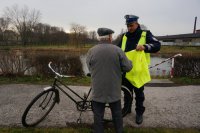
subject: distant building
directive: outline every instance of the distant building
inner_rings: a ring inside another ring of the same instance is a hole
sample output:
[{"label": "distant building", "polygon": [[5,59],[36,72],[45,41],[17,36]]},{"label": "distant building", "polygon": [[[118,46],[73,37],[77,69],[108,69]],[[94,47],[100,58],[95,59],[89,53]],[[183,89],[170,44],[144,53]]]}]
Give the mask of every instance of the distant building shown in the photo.
[{"label": "distant building", "polygon": [[200,29],[199,29],[195,31],[197,32],[195,33],[200,33]]},{"label": "distant building", "polygon": [[182,34],[175,35],[159,36],[155,37],[161,42],[162,45],[182,45],[186,46],[184,45],[195,46],[200,46],[200,29],[195,31],[197,32],[196,33]]}]

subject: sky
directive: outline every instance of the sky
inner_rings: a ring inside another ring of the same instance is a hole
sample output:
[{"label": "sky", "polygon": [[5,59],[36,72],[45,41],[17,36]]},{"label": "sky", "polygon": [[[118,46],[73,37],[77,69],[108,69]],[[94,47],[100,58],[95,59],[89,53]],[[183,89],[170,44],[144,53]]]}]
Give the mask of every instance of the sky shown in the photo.
[{"label": "sky", "polygon": [[0,0],[0,16],[1,18],[6,7],[11,7],[16,4],[22,9],[25,5],[30,9],[35,9],[41,11],[41,18],[40,22],[43,23],[49,24],[52,26],[63,27],[66,32],[69,32],[71,24],[74,23],[79,24],[86,27],[88,31],[96,30],[100,27],[105,27],[113,29],[115,32],[115,36],[121,33],[122,29],[126,29],[124,15],[129,14],[140,16],[138,22],[144,25],[156,36],[170,35],[192,33],[194,28],[195,17],[197,17],[197,29],[200,29],[200,0]]}]

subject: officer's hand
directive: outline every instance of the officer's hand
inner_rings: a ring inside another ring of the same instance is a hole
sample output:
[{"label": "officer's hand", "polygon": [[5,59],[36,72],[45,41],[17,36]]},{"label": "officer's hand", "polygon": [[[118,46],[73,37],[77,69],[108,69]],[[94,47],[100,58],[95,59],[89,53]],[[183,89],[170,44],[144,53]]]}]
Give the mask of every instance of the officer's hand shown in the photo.
[{"label": "officer's hand", "polygon": [[145,47],[143,45],[139,45],[139,43],[136,48],[136,51],[141,51],[145,50]]}]

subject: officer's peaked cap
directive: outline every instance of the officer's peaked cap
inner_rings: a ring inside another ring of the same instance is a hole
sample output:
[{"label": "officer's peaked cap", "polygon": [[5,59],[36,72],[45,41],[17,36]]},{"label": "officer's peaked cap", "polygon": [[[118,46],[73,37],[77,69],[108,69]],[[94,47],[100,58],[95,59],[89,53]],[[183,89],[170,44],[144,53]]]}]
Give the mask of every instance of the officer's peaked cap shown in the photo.
[{"label": "officer's peaked cap", "polygon": [[109,35],[113,33],[114,33],[114,31],[110,29],[106,28],[98,28],[97,32],[99,36],[104,36]]},{"label": "officer's peaked cap", "polygon": [[134,15],[125,15],[124,17],[126,20],[126,25],[131,24],[129,23],[137,22],[139,18],[138,16]]}]

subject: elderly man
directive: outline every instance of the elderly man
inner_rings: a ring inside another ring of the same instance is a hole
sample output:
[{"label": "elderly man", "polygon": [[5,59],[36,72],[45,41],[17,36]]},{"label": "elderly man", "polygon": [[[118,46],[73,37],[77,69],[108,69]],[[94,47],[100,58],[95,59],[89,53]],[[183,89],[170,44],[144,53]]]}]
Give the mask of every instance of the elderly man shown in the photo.
[{"label": "elderly man", "polygon": [[[128,52],[133,50],[140,51],[144,51],[146,57],[147,63],[150,63],[150,54],[148,53],[154,53],[159,51],[161,46],[159,41],[154,37],[150,31],[145,31],[140,28],[140,24],[138,22],[138,18],[140,17],[133,15],[125,15],[126,24],[127,26],[128,32],[122,35],[121,40],[118,45],[124,52]],[[145,99],[144,92],[144,84],[138,87],[137,85],[136,87],[134,81],[133,83],[133,78],[138,78],[133,76],[135,76],[136,75],[131,75],[132,69],[128,74],[124,75],[122,79],[122,84],[125,88],[130,90],[133,94],[133,89],[135,93],[136,107],[135,109],[136,113],[136,122],[137,124],[141,124],[143,121],[143,114],[145,110],[143,103]],[[131,107],[133,98],[128,96],[125,93],[124,102],[124,109],[122,110],[123,112],[123,114],[130,113],[131,113]],[[148,68],[147,66],[146,68],[147,70],[142,70],[144,71],[148,71]],[[142,77],[142,79],[148,78],[146,77]],[[128,111],[126,112],[123,111]]]},{"label": "elderly man", "polygon": [[108,103],[110,107],[114,124],[116,132],[118,133],[122,133],[123,127],[123,122],[121,108],[121,86],[122,72],[127,72],[131,70],[132,69],[132,65],[131,61],[129,61],[123,51],[118,47],[114,45],[112,45],[112,34],[115,32],[110,29],[106,28],[99,28],[97,32],[100,37],[100,44],[97,45],[91,48],[88,52],[86,62],[89,70],[91,74],[92,98],[92,108],[94,115],[94,132],[97,133],[103,133],[104,129],[103,124],[103,119],[105,108],[105,104]]}]

